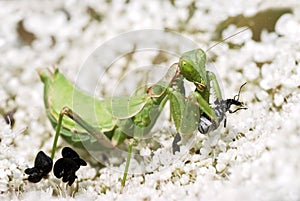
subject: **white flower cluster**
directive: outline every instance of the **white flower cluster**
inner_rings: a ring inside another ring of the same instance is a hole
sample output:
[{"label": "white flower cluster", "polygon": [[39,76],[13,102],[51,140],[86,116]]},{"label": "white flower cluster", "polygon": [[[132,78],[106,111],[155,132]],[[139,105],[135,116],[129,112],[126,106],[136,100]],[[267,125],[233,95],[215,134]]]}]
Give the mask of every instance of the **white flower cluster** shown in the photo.
[{"label": "white flower cluster", "polygon": [[1,129],[2,128],[0,131],[0,192],[2,193],[6,192],[10,190],[17,190],[22,187],[23,179],[24,158],[21,156],[14,156],[14,151],[12,146],[14,142],[14,138],[20,133],[15,132],[11,130],[10,125],[6,124],[7,123],[2,120],[0,122]]}]

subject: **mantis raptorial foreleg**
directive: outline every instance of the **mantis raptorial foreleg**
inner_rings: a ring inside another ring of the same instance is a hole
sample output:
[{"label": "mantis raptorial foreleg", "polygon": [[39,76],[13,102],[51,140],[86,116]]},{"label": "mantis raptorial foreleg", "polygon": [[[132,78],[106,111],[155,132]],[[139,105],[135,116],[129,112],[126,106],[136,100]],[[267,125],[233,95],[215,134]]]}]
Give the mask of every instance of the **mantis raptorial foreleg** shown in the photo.
[{"label": "mantis raptorial foreleg", "polygon": [[217,80],[216,76],[213,72],[209,71],[207,71],[207,75],[210,81],[211,81],[212,87],[216,96],[216,98],[220,100],[222,99],[222,95],[218,80]]},{"label": "mantis raptorial foreleg", "polygon": [[215,112],[211,108],[209,104],[202,96],[198,91],[190,93],[189,97],[186,99],[181,93],[177,92],[173,92],[170,96],[170,102],[171,112],[176,128],[178,132],[175,137],[172,144],[173,153],[180,150],[178,143],[182,140],[181,136],[186,137],[192,134],[197,128],[200,117],[200,111],[206,114],[213,119],[217,119]]},{"label": "mantis raptorial foreleg", "polygon": [[176,93],[172,93],[172,95],[170,95],[170,105],[171,111],[172,117],[175,123],[176,129],[178,133],[175,136],[172,145],[173,153],[174,155],[176,151],[180,151],[179,143],[182,139],[181,135],[185,137],[189,136],[194,133],[194,132],[197,128],[199,119],[200,117],[200,113],[199,108],[197,104],[197,100],[193,93],[190,94],[188,98],[185,98],[182,93],[177,92]]}]

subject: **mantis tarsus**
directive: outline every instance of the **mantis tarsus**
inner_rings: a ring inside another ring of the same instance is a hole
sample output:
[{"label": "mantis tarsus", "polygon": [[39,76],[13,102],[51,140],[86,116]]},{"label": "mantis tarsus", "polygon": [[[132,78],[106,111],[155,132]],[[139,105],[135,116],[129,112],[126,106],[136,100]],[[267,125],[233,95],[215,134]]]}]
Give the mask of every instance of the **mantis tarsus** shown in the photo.
[{"label": "mantis tarsus", "polygon": [[[58,136],[61,135],[67,142],[80,147],[87,146],[91,149],[111,149],[121,143],[128,138],[138,139],[150,132],[167,101],[170,101],[170,112],[179,136],[189,136],[197,130],[200,117],[204,114],[218,125],[220,123],[215,113],[214,109],[210,107],[209,101],[211,90],[215,93],[217,100],[222,100],[221,91],[218,82],[214,73],[206,70],[206,56],[204,51],[200,49],[196,49],[185,53],[180,57],[179,62],[172,65],[168,70],[167,74],[159,81],[150,87],[143,93],[137,93],[130,97],[115,97],[99,100],[79,89],[66,79],[64,75],[60,73],[56,68],[54,72],[44,71],[39,71],[41,79],[44,83],[44,100],[47,114],[56,132],[55,138],[50,158],[54,158]],[[129,143],[127,160],[124,174],[121,185],[125,185],[132,149],[133,143]],[[185,91],[183,83],[184,79],[194,84],[197,89],[186,96]]]}]

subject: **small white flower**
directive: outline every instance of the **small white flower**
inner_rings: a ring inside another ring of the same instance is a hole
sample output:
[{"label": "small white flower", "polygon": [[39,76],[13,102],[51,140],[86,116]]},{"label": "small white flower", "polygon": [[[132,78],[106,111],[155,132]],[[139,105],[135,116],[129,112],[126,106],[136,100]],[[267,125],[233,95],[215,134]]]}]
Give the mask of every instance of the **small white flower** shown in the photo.
[{"label": "small white flower", "polygon": [[274,103],[277,107],[282,105],[284,101],[284,97],[280,94],[276,93],[274,96]]},{"label": "small white flower", "polygon": [[291,36],[296,36],[300,33],[299,20],[299,18],[297,22],[295,18],[292,14],[285,14],[280,17],[275,26],[275,28],[276,32],[282,35],[286,35],[290,37]]},{"label": "small white flower", "polygon": [[222,163],[217,163],[216,168],[216,169],[218,172],[222,172],[224,170],[226,170],[224,169],[228,166],[226,164]]},{"label": "small white flower", "polygon": [[256,64],[253,62],[249,63],[248,65],[244,66],[243,71],[244,75],[246,76],[248,80],[252,80],[256,79],[259,75],[260,71]]},{"label": "small white flower", "polygon": [[143,156],[150,156],[151,152],[151,150],[147,147],[143,148],[142,148],[140,152],[140,155]]}]

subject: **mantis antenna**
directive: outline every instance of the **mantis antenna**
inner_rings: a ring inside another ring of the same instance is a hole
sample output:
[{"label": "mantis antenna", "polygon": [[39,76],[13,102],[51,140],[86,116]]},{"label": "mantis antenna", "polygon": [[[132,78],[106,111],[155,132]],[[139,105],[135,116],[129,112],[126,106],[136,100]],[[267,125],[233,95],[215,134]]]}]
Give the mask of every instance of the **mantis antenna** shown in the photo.
[{"label": "mantis antenna", "polygon": [[244,28],[243,30],[239,31],[236,33],[225,38],[218,42],[217,42],[207,49],[205,52],[207,52],[219,44],[222,43],[227,40],[245,31],[251,28],[249,27]]}]

